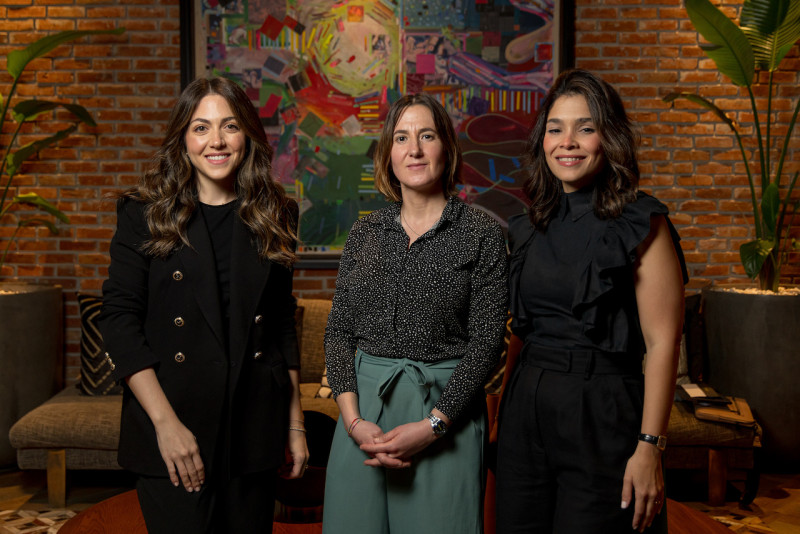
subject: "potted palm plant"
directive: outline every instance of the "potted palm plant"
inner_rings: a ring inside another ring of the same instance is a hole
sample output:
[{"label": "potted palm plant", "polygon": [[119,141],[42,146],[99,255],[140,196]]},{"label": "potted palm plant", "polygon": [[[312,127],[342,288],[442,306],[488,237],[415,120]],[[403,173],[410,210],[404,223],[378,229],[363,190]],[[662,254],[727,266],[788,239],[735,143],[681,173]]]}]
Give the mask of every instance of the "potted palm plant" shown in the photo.
[{"label": "potted palm plant", "polygon": [[[799,173],[785,173],[785,164],[792,149],[790,143],[800,108],[800,98],[795,102],[788,123],[777,124],[772,100],[778,89],[774,74],[784,58],[800,38],[800,0],[744,0],[738,24],[731,20],[708,0],[685,0],[685,7],[694,26],[708,43],[700,46],[704,53],[713,60],[719,72],[749,96],[752,112],[751,139],[746,139],[746,128],[710,100],[693,93],[673,92],[664,97],[664,101],[688,100],[704,108],[729,127],[736,139],[748,180],[753,220],[752,239],[740,246],[739,253],[745,272],[763,291],[736,291],[731,288],[712,287],[704,291],[704,310],[708,347],[708,381],[720,391],[747,398],[764,430],[765,457],[777,469],[795,469],[800,466],[800,390],[794,382],[800,374],[798,326],[800,322],[800,295],[779,286],[781,271],[799,244],[789,231],[800,202],[792,196]],[[764,96],[755,94],[764,90]]]},{"label": "potted palm plant", "polygon": [[[95,126],[95,122],[89,112],[79,105],[40,100],[19,100],[12,107],[12,100],[23,73],[32,61],[43,56],[60,45],[93,34],[121,34],[125,29],[112,30],[66,31],[44,37],[19,50],[11,50],[6,59],[6,68],[12,79],[7,95],[0,95],[0,133],[4,132],[7,116],[17,124],[4,135],[0,148],[0,225],[11,224],[15,227],[5,243],[0,242],[0,277],[8,253],[23,227],[44,226],[54,233],[59,233],[53,219],[67,224],[70,220],[55,205],[33,192],[18,194],[13,186],[13,180],[26,160],[41,150],[66,138],[77,129],[80,123]],[[28,284],[16,281],[0,282],[0,354],[3,362],[3,371],[0,375],[0,406],[6,407],[0,414],[0,467],[14,461],[14,452],[7,440],[9,428],[19,417],[48,398],[56,387],[63,383],[60,357],[62,346],[62,307],[61,288],[43,284]],[[72,124],[57,133],[14,148],[23,124],[42,119],[42,115],[60,108],[67,110],[74,119]],[[31,207],[41,212],[42,216],[17,216],[15,209],[22,206]]]}]

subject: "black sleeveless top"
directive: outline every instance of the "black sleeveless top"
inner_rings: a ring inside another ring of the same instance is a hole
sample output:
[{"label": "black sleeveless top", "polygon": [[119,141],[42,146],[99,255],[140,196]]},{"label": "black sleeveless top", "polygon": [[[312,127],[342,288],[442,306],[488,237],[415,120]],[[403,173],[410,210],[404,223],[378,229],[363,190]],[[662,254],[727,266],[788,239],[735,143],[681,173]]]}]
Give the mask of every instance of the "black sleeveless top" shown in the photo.
[{"label": "black sleeveless top", "polygon": [[[636,248],[649,235],[651,216],[668,215],[668,208],[651,196],[639,192],[636,201],[625,206],[620,217],[604,220],[597,218],[592,210],[594,190],[591,186],[575,192],[562,194],[558,212],[543,233],[535,232],[526,214],[509,219],[509,236],[511,255],[509,283],[511,292],[512,330],[528,344],[567,349],[583,349],[643,355],[644,347],[634,289],[634,266],[636,259]],[[677,232],[667,218],[669,228],[686,283],[688,278]]]}]

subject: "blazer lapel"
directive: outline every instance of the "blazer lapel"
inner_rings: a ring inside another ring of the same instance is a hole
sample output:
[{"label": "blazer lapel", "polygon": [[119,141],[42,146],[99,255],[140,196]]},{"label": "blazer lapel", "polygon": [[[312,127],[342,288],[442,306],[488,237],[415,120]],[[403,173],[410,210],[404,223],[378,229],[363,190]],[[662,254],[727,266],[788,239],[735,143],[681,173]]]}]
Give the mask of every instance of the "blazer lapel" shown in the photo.
[{"label": "blazer lapel", "polygon": [[244,356],[249,335],[249,330],[256,314],[256,310],[269,277],[271,262],[261,259],[255,246],[251,241],[251,236],[244,222],[237,215],[234,219],[234,227],[232,241],[231,277],[230,298],[230,355],[231,361],[240,361]]},{"label": "blazer lapel", "polygon": [[209,326],[219,341],[221,346],[225,348],[224,333],[222,320],[215,260],[212,246],[201,210],[197,209],[187,228],[187,235],[192,247],[182,246],[176,254],[190,276],[187,276],[197,303],[203,314]]}]

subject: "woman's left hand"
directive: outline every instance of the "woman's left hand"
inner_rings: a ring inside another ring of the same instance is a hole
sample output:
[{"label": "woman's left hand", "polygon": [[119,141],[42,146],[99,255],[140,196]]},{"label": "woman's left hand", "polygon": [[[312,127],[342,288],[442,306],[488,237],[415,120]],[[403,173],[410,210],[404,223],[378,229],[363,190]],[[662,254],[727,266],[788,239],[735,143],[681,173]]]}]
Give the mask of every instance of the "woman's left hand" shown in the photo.
[{"label": "woman's left hand", "polygon": [[[366,443],[359,446],[362,450],[371,455],[383,453],[392,458],[398,458],[404,460],[408,460],[415,454],[427,447],[436,439],[429,421],[425,419],[420,421],[401,425],[392,429],[381,436],[374,439],[374,443]],[[379,467],[383,465],[377,457],[364,461],[365,465]]]},{"label": "woman's left hand", "polygon": [[286,467],[281,471],[281,477],[289,479],[296,479],[302,477],[308,465],[309,454],[306,441],[305,433],[294,430],[289,430],[289,432],[286,449]]},{"label": "woman's left hand", "polygon": [[663,506],[664,494],[664,487],[661,463],[661,452],[653,445],[640,441],[633,455],[628,461],[624,475],[622,497],[622,507],[627,508],[633,499],[635,505],[632,528],[642,533],[652,523],[656,514],[660,512]]}]

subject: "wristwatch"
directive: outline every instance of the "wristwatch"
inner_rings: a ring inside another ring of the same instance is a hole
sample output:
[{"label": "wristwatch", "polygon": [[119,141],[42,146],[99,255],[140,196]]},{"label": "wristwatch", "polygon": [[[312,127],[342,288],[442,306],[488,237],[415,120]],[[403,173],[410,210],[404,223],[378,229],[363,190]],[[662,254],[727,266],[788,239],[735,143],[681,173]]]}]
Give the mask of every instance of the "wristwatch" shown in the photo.
[{"label": "wristwatch", "polygon": [[658,450],[662,451],[665,449],[667,441],[667,437],[662,435],[656,436],[643,433],[639,433],[638,438],[639,441],[643,441],[650,444],[656,446]]},{"label": "wristwatch", "polygon": [[430,422],[433,432],[438,438],[446,434],[448,428],[446,423],[441,419],[436,416],[432,413],[428,413],[427,417]]}]

